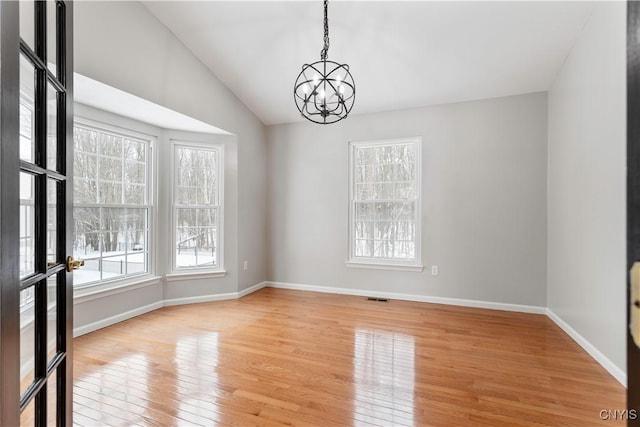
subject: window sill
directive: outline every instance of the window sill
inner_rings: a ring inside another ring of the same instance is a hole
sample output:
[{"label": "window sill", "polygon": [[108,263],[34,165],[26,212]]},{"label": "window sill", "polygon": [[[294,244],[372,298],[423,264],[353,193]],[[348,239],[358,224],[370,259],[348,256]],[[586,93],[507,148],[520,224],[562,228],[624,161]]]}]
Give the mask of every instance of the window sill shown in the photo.
[{"label": "window sill", "polygon": [[156,276],[145,276],[123,281],[113,282],[108,284],[96,285],[78,289],[74,289],[74,304],[77,304],[121,293],[159,284],[160,282],[160,277]]},{"label": "window sill", "polygon": [[345,266],[349,268],[372,269],[383,270],[404,271],[421,272],[424,270],[424,266],[420,265],[396,264],[387,264],[379,263],[365,262],[347,261]]},{"label": "window sill", "polygon": [[211,278],[221,278],[226,276],[227,272],[224,270],[218,270],[214,271],[180,271],[166,274],[166,278],[167,282],[186,280],[206,279]]}]

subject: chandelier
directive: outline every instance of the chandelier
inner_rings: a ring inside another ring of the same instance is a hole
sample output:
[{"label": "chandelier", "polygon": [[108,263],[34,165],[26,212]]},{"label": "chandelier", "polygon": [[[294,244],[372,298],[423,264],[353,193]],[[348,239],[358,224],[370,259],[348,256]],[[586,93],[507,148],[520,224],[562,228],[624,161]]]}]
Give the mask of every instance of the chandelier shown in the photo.
[{"label": "chandelier", "polygon": [[301,71],[296,80],[294,88],[294,98],[298,109],[303,117],[315,123],[324,124],[334,123],[347,117],[353,106],[355,99],[355,84],[347,64],[341,64],[327,59],[329,47],[328,11],[328,0],[324,0],[324,45],[321,51],[320,60],[311,64],[304,64]]}]

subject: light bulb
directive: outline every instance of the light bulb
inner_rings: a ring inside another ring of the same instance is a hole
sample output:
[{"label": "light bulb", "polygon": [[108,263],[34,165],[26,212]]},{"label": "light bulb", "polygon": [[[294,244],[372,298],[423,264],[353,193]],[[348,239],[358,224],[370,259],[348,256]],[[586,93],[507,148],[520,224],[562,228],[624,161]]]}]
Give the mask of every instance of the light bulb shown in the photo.
[{"label": "light bulb", "polygon": [[342,84],[339,88],[339,91],[341,95],[344,95],[345,91],[344,85],[343,87]]},{"label": "light bulb", "polygon": [[316,73],[313,77],[313,83],[314,87],[318,85],[319,83],[319,77]]},{"label": "light bulb", "polygon": [[341,81],[341,76],[339,75],[337,75],[336,80],[337,86],[340,87],[342,82]]},{"label": "light bulb", "polygon": [[308,94],[309,90],[309,88],[307,84],[305,84],[302,86],[302,90],[305,95]]},{"label": "light bulb", "polygon": [[325,97],[325,91],[326,90],[322,89],[319,94],[320,99],[324,99]]}]

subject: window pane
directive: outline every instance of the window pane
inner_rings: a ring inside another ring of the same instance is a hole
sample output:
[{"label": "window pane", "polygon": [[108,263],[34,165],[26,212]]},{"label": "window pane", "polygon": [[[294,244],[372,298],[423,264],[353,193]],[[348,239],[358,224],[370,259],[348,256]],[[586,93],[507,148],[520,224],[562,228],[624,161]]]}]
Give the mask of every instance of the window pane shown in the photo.
[{"label": "window pane", "polygon": [[145,179],[145,162],[127,161],[124,163],[125,175],[125,182],[129,183],[133,183],[144,184],[146,180]]},{"label": "window pane", "polygon": [[373,241],[371,240],[361,239],[357,239],[356,242],[356,251],[355,249],[356,256],[363,257],[369,257],[373,256],[372,247]]},{"label": "window pane", "polygon": [[122,158],[123,146],[123,138],[117,135],[109,134],[100,131],[98,139],[98,143],[99,153],[111,157]]},{"label": "window pane", "polygon": [[[101,280],[101,265],[100,261],[102,252],[101,250],[102,246],[101,241],[103,236],[98,232],[85,232],[81,234],[76,234],[74,249],[74,258],[85,260],[85,265],[80,269],[73,271],[74,281],[74,285],[80,285],[92,282],[96,282]],[[74,215],[77,210],[74,208]]]},{"label": "window pane", "polygon": [[97,141],[97,132],[83,127],[74,126],[74,147],[76,152],[96,153]]},{"label": "window pane", "polygon": [[[47,281],[47,351],[48,355],[47,360],[49,361],[56,355],[57,309],[57,279],[62,273],[57,274],[49,277]],[[64,276],[61,277],[64,281]]]},{"label": "window pane", "polygon": [[396,199],[415,199],[416,197],[415,188],[415,184],[414,180],[409,182],[403,182],[395,184],[394,194]]},{"label": "window pane", "polygon": [[97,158],[95,155],[86,153],[79,151],[75,151],[74,156],[74,177],[78,178],[82,177],[87,179],[96,180],[97,178]]},{"label": "window pane", "polygon": [[[21,412],[20,417],[20,427],[28,427],[35,426],[35,403],[36,399],[32,399],[25,409]],[[22,1],[19,2],[22,3]]]},{"label": "window pane", "polygon": [[[57,407],[56,402],[58,401],[56,391],[57,393],[57,372],[53,372],[47,380],[47,426],[56,426],[57,411]],[[61,369],[60,367],[56,369]]]},{"label": "window pane", "polygon": [[176,187],[176,203],[180,205],[186,205],[184,206],[192,205],[196,205],[196,187]]},{"label": "window pane", "polygon": [[144,164],[146,157],[146,144],[143,142],[124,138],[124,158],[131,161],[140,162]]},{"label": "window pane", "polygon": [[58,203],[57,195],[58,183],[54,180],[48,178],[47,187],[47,262],[56,262],[57,238],[57,201]]},{"label": "window pane", "polygon": [[79,285],[87,283],[101,280],[100,268],[100,264],[99,260],[102,252],[102,236],[100,232],[101,218],[100,208],[74,208],[73,212],[75,228],[74,233],[74,258],[84,260],[85,264],[82,268],[73,272],[75,285]]},{"label": "window pane", "polygon": [[126,210],[123,208],[102,208],[101,225],[101,230],[103,234],[103,256],[109,256],[124,253],[126,245],[125,237],[123,231],[126,227]]},{"label": "window pane", "polygon": [[33,51],[35,48],[34,40],[35,30],[35,14],[34,1],[30,0],[22,0],[18,2],[19,6],[20,28],[20,36]]},{"label": "window pane", "polygon": [[143,205],[145,202],[145,195],[146,193],[144,185],[129,184],[125,184],[124,187],[125,192],[124,197],[124,203],[130,205]]},{"label": "window pane", "polygon": [[138,251],[139,252],[134,252],[128,255],[127,260],[126,272],[128,275],[144,273],[147,271],[146,262],[146,252]]},{"label": "window pane", "polygon": [[147,209],[136,209],[128,208],[126,211],[126,215],[123,221],[122,229],[125,236],[125,240],[127,244],[126,249],[129,251],[142,250],[144,246],[141,247],[136,245],[144,245],[145,236],[144,232],[147,228]]},{"label": "window pane", "polygon": [[[181,200],[180,204],[191,205],[214,205],[218,203],[217,162],[217,151],[211,150],[197,149],[177,146],[175,152],[175,171],[176,187],[185,189],[177,192],[176,197]],[[188,190],[185,188],[192,188],[192,190]]]},{"label": "window pane", "polygon": [[99,174],[98,179],[106,181],[122,181],[122,160],[119,158],[101,157],[99,161]]},{"label": "window pane", "polygon": [[196,210],[197,220],[197,224],[200,226],[215,226],[217,223],[217,209],[203,209],[201,208]]},{"label": "window pane", "polygon": [[35,341],[34,332],[35,310],[35,285],[20,292],[20,373],[21,383],[20,392],[24,392],[34,379],[34,357],[35,353],[34,349]]},{"label": "window pane", "polygon": [[34,66],[22,55],[20,55],[20,107],[19,111],[20,131],[20,159],[33,163],[35,162],[35,148],[33,131],[34,125],[34,118],[33,111],[35,88],[34,90],[35,79]]},{"label": "window pane", "polygon": [[373,235],[374,222],[370,221],[358,221],[355,226],[356,230],[355,235],[356,239],[365,239]]},{"label": "window pane", "polygon": [[49,82],[47,88],[47,168],[53,170],[57,170],[57,99],[58,93]]},{"label": "window pane", "polygon": [[35,182],[34,176],[21,172],[20,177],[20,242],[19,269],[21,278],[29,275],[35,273],[35,254],[34,250],[35,246],[35,208],[34,204]]},{"label": "window pane", "polygon": [[106,182],[102,181],[98,183],[98,202],[105,204],[122,204],[122,184],[119,182],[116,183],[112,182]]},{"label": "window pane", "polygon": [[57,19],[56,21],[57,13],[57,6],[55,1],[47,1],[46,4],[47,26],[47,57],[48,67],[54,75],[56,74],[57,54]]},{"label": "window pane", "polygon": [[119,256],[108,257],[104,257],[99,260],[99,267],[101,271],[102,275],[102,280],[108,280],[126,276],[125,275],[126,263],[124,255],[117,255]]},{"label": "window pane", "polygon": [[215,252],[216,230],[214,227],[208,227],[201,229],[199,240],[198,238],[197,263],[198,266],[215,266]]}]

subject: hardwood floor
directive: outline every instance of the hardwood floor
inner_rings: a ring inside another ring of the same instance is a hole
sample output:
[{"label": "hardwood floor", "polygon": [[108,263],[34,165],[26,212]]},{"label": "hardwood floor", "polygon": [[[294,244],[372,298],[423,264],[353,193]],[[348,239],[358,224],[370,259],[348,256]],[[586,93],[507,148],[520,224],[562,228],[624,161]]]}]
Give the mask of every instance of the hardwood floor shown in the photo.
[{"label": "hardwood floor", "polygon": [[369,302],[367,298],[265,288],[242,299],[164,308],[75,339],[74,423],[81,426],[128,425],[170,426],[175,425],[303,425],[324,426],[359,425],[389,426],[404,425],[429,426],[587,426],[624,424],[600,419],[601,410],[625,409],[625,389],[545,316],[401,301]]}]

